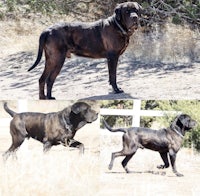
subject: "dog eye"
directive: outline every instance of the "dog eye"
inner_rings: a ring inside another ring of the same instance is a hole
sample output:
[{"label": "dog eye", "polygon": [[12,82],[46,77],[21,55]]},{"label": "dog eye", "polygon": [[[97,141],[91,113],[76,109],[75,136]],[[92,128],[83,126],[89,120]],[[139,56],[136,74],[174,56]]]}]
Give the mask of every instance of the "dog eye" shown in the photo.
[{"label": "dog eye", "polygon": [[138,14],[138,11],[135,7],[134,9],[133,7],[132,12],[134,12]]},{"label": "dog eye", "polygon": [[126,10],[126,14],[130,14],[130,10]]}]

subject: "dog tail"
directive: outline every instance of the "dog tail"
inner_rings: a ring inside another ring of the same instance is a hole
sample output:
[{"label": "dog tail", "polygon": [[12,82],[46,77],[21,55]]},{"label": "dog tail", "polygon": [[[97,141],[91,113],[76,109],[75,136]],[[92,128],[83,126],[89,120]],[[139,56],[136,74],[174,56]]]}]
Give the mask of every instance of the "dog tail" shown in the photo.
[{"label": "dog tail", "polygon": [[17,113],[9,109],[7,105],[7,102],[4,102],[4,107],[5,111],[11,115],[12,118],[15,114],[17,114]]},{"label": "dog tail", "polygon": [[35,63],[27,70],[30,71],[36,67],[39,63],[42,57],[43,53],[44,46],[46,41],[46,39],[49,34],[49,33],[48,31],[44,31],[40,36],[39,43],[38,53],[37,58],[35,62]]},{"label": "dog tail", "polygon": [[103,122],[105,126],[109,131],[114,132],[121,132],[126,133],[126,131],[124,129],[120,128],[116,129],[112,129],[103,118]]}]

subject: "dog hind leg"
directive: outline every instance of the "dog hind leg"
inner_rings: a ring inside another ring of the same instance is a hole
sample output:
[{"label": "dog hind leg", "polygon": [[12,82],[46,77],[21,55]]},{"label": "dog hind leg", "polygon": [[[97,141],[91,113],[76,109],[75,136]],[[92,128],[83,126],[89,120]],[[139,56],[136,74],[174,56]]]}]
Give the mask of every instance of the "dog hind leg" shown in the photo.
[{"label": "dog hind leg", "polygon": [[25,137],[19,134],[17,135],[12,135],[12,143],[10,147],[3,155],[3,158],[5,162],[11,154],[16,156],[16,154],[15,154],[17,150],[24,141],[25,139]]},{"label": "dog hind leg", "polygon": [[49,151],[51,149],[52,145],[52,143],[51,142],[47,140],[48,141],[43,142],[43,150],[45,153]]},{"label": "dog hind leg", "polygon": [[112,153],[111,158],[110,165],[109,163],[108,169],[111,170],[113,166],[114,160],[117,157],[122,156],[126,156],[124,160],[122,161],[122,165],[126,172],[129,173],[129,171],[126,165],[127,165],[128,162],[136,152],[138,148],[138,146],[133,147],[135,148],[128,149],[124,150],[126,149],[120,150],[122,151]]},{"label": "dog hind leg", "polygon": [[63,53],[56,58],[57,59],[59,59],[59,62],[54,62],[58,64],[55,66],[51,66],[54,68],[52,69],[51,67],[51,71],[49,75],[47,81],[46,79],[47,85],[47,99],[55,99],[55,97],[52,97],[52,88],[56,78],[60,72],[65,60],[65,52],[61,52]]},{"label": "dog hind leg", "polygon": [[135,153],[135,151],[133,154],[129,155],[126,156],[122,162],[122,165],[126,172],[129,173],[130,173],[130,171],[127,166],[127,164],[133,156]]},{"label": "dog hind leg", "polygon": [[44,91],[46,79],[48,78],[49,74],[48,69],[47,71],[46,66],[45,64],[45,68],[39,80],[39,99],[46,99],[45,92]]}]

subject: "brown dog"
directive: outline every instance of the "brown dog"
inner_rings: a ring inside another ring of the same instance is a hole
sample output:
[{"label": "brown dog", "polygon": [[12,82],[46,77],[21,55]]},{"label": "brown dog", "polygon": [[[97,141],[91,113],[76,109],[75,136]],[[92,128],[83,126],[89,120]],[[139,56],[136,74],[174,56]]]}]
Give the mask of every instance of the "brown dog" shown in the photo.
[{"label": "brown dog", "polygon": [[[36,60],[32,67],[27,71],[29,71],[36,67],[40,61],[44,50],[46,59],[45,64],[45,68],[42,75],[39,80],[39,99],[55,99],[52,95],[52,88],[56,78],[60,71],[64,63],[66,57],[70,58],[72,53],[79,56],[94,58],[106,58],[108,62],[109,78],[109,82],[116,94],[124,92],[117,86],[116,77],[117,65],[119,56],[123,53],[128,45],[130,37],[133,33],[138,27],[138,14],[141,9],[141,7],[138,3],[134,2],[125,2],[117,6],[115,10],[115,14],[109,18],[90,23],[66,23],[58,24],[49,28],[42,33],[39,40],[39,44],[38,55]],[[44,92],[45,82],[47,86],[47,96]]]},{"label": "brown dog", "polygon": [[48,151],[54,145],[62,144],[66,146],[74,147],[79,148],[83,154],[84,149],[84,145],[81,143],[73,139],[75,135],[77,130],[78,130],[86,124],[92,122],[96,120],[98,116],[97,112],[91,109],[91,106],[84,102],[77,102],[74,104],[66,108],[59,112],[49,113],[45,114],[43,113],[27,112],[21,113],[17,113],[8,108],[7,103],[4,103],[4,107],[5,111],[9,113],[13,118],[10,123],[10,131],[12,138],[12,144],[8,150],[3,154],[5,161],[9,157],[11,153],[15,152],[20,146],[24,142],[25,138],[32,138],[37,140],[43,143],[44,151]]},{"label": "brown dog", "polygon": [[109,169],[112,169],[113,165],[114,159],[119,156],[126,156],[122,162],[122,166],[128,174],[130,172],[127,167],[127,164],[132,157],[136,152],[138,148],[145,148],[159,152],[164,164],[157,167],[160,169],[169,168],[168,153],[169,155],[173,171],[177,176],[184,176],[178,172],[177,173],[176,166],[176,155],[179,150],[180,149],[185,132],[190,130],[196,125],[196,121],[192,120],[190,116],[185,114],[182,114],[177,116],[169,128],[158,130],[154,130],[146,128],[139,127],[135,127],[126,129],[122,128],[116,129],[112,129],[104,120],[104,123],[107,129],[112,132],[123,132],[123,149],[119,152],[112,153],[111,161],[109,165]]}]

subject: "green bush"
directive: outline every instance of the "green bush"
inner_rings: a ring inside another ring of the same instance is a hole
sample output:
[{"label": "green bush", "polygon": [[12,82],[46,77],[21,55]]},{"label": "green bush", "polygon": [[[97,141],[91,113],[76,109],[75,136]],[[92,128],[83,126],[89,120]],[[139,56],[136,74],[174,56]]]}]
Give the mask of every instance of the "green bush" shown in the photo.
[{"label": "green bush", "polygon": [[[18,14],[22,12],[26,14],[29,13],[40,13],[45,14],[49,16],[54,13],[63,14],[69,14],[73,13],[76,17],[83,16],[89,16],[95,19],[109,16],[113,14],[113,10],[117,3],[121,3],[125,0],[112,0],[108,1],[94,0],[41,0],[6,0],[2,5],[6,8],[6,12],[4,12],[5,15],[9,13]],[[150,26],[155,23],[160,24],[164,23],[170,19],[173,23],[177,24],[181,24],[188,23],[194,27],[200,27],[200,1],[198,0],[194,1],[190,0],[181,0],[176,1],[166,0],[167,1],[159,0],[138,0],[137,2],[143,6],[144,10],[142,16],[141,22],[143,25]]]}]

